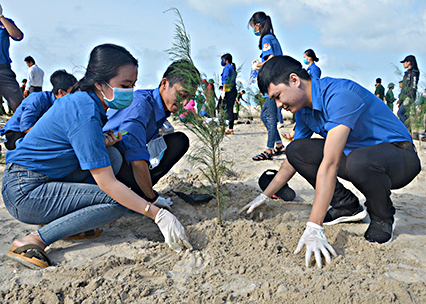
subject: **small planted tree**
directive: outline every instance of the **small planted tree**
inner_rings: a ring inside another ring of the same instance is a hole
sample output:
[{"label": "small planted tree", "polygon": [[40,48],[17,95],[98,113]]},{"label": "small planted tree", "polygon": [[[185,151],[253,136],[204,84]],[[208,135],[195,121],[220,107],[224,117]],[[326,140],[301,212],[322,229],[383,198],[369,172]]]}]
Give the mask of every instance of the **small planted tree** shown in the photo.
[{"label": "small planted tree", "polygon": [[[202,188],[216,199],[217,205],[218,224],[222,226],[222,210],[226,200],[224,187],[222,185],[225,176],[225,172],[232,166],[232,163],[224,159],[221,150],[221,144],[224,138],[225,123],[224,120],[216,120],[212,119],[216,116],[216,98],[213,86],[202,81],[202,74],[198,74],[198,79],[191,79],[198,84],[205,97],[205,103],[204,108],[208,119],[198,116],[192,112],[185,112],[182,103],[180,113],[185,113],[185,117],[182,121],[185,125],[197,138],[197,143],[189,155],[189,159],[192,165],[198,169],[203,177],[208,181],[208,185],[202,184]],[[178,9],[172,8],[166,11],[173,11],[176,15],[178,19],[175,23],[175,32],[172,47],[166,51],[172,61],[180,60],[183,64],[181,69],[193,69],[195,66],[191,56],[191,41],[186,29],[181,15]]]}]

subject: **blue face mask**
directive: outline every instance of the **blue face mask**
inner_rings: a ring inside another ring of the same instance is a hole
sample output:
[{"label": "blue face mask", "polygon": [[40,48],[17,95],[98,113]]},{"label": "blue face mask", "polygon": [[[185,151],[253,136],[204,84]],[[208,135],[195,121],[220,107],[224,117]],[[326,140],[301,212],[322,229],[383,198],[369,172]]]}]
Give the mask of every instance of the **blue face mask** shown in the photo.
[{"label": "blue face mask", "polygon": [[307,58],[304,58],[303,62],[307,65],[309,64],[309,60],[308,62]]},{"label": "blue face mask", "polygon": [[222,60],[221,62],[221,66],[225,66],[226,64],[225,60]]},{"label": "blue face mask", "polygon": [[254,28],[252,28],[253,32],[255,36],[260,36],[260,32],[256,32]]},{"label": "blue face mask", "polygon": [[102,91],[101,92],[104,98],[104,100],[106,104],[109,108],[114,109],[121,110],[127,108],[132,103],[133,99],[133,95],[134,89],[132,88],[114,88],[110,86],[107,82],[105,82],[113,91],[113,99],[110,100],[106,98],[106,97]]}]

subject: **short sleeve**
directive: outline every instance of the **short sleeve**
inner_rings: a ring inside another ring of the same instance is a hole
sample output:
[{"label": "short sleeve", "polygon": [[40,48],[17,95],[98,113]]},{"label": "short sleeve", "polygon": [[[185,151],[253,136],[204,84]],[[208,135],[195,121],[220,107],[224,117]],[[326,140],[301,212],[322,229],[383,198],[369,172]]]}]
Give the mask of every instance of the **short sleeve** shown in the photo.
[{"label": "short sleeve", "polygon": [[[20,125],[20,131],[23,132],[33,127],[40,117],[49,109],[51,105],[49,100],[44,100],[44,95],[40,95],[37,98],[33,98],[32,102],[26,104],[22,111]],[[32,94],[26,98],[31,98]]]},{"label": "short sleeve", "polygon": [[98,117],[93,116],[85,119],[85,123],[75,123],[74,128],[70,128],[68,131],[68,135],[69,141],[79,162],[80,166],[82,170],[87,170],[105,167],[107,167],[111,165],[108,153],[105,145],[104,136],[102,130],[102,123]]},{"label": "short sleeve", "polygon": [[262,39],[262,59],[265,60],[266,60],[268,56],[273,55],[274,55],[272,47],[272,42],[270,38],[271,37],[265,36]]}]

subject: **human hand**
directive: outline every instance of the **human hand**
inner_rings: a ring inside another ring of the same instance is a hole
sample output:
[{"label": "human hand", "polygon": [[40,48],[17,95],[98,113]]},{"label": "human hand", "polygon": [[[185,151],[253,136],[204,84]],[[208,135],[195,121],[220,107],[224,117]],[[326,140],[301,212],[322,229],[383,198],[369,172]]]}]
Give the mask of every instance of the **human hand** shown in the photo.
[{"label": "human hand", "polygon": [[294,139],[294,132],[289,133],[291,134],[285,134],[283,133],[281,134],[283,138],[284,137],[286,140],[290,141],[293,141]]},{"label": "human hand", "polygon": [[28,97],[29,93],[29,91],[28,90],[24,90],[23,94],[24,98]]},{"label": "human hand", "polygon": [[262,205],[267,203],[269,200],[269,198],[265,195],[262,193],[248,204],[246,205],[241,209],[240,208],[239,214],[241,214],[245,212],[247,209],[247,214],[249,214],[255,209]]},{"label": "human hand", "polygon": [[105,144],[108,148],[108,146],[112,146],[118,142],[121,141],[122,137],[121,133],[119,132],[116,136],[112,130],[110,130],[103,133],[105,137]]},{"label": "human hand", "polygon": [[260,68],[256,65],[261,62],[257,59],[256,59],[252,61],[252,70],[258,71]]},{"label": "human hand", "polygon": [[181,252],[185,247],[191,251],[193,248],[187,240],[184,229],[180,222],[179,222],[175,216],[168,211],[164,209],[160,209],[155,218],[155,223],[157,224],[165,239],[165,243],[171,248],[177,252]]},{"label": "human hand", "polygon": [[171,212],[171,205],[173,205],[173,201],[172,203],[171,198],[167,198],[167,199],[160,196],[157,197],[157,198],[152,204],[160,208],[164,208]]},{"label": "human hand", "polygon": [[300,253],[304,245],[306,245],[306,252],[305,259],[306,267],[309,267],[309,263],[313,252],[314,253],[316,262],[319,269],[322,267],[321,252],[325,258],[327,263],[330,263],[331,259],[329,252],[333,254],[331,255],[338,256],[333,248],[328,242],[326,237],[324,233],[324,229],[323,227],[312,222],[308,222],[305,231],[300,239],[297,247],[294,254]]}]

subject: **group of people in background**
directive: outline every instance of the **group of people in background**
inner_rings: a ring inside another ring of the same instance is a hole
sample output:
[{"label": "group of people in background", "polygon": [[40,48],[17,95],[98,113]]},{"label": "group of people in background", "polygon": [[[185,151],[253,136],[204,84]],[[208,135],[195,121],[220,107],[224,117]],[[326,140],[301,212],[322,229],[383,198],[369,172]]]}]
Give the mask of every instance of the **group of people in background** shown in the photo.
[{"label": "group of people in background", "polygon": [[[202,103],[203,97],[195,94],[199,86],[200,72],[187,60],[175,61],[167,68],[156,89],[134,91],[138,73],[138,60],[124,47],[112,44],[102,44],[92,49],[84,77],[78,80],[64,70],[59,70],[51,75],[52,92],[43,92],[38,78],[43,75],[33,59],[26,57],[30,72],[24,92],[28,97],[21,103],[23,97],[10,64],[9,54],[0,58],[0,81],[0,90],[16,113],[1,131],[9,142],[2,187],[3,201],[9,213],[21,222],[43,226],[29,234],[14,240],[6,255],[30,267],[38,269],[53,265],[44,249],[56,241],[66,238],[90,238],[102,234],[101,227],[117,220],[129,209],[155,220],[169,247],[178,252],[192,248],[181,222],[171,213],[173,201],[160,195],[152,188],[183,156],[189,148],[189,138],[183,133],[174,131],[166,119],[195,98]],[[266,203],[298,173],[316,189],[310,217],[295,252],[299,253],[306,245],[306,267],[313,253],[318,266],[322,265],[321,254],[328,263],[335,252],[325,236],[323,226],[363,220],[369,213],[371,221],[364,235],[367,241],[381,243],[391,242],[395,226],[395,209],[390,198],[391,190],[403,187],[412,181],[420,171],[420,162],[408,130],[374,94],[351,80],[322,77],[315,52],[311,48],[304,52],[305,70],[300,62],[289,56],[284,56],[279,42],[274,33],[270,16],[257,11],[249,20],[248,26],[259,39],[260,60],[252,61],[252,70],[258,71],[258,87],[266,100],[260,117],[268,132],[265,151],[253,157],[254,161],[266,160],[285,153],[286,157],[275,176],[263,192],[242,208],[241,212],[250,213]],[[230,122],[225,134],[234,135],[234,104],[242,99],[243,91],[238,94],[236,86],[237,70],[231,54],[227,53],[221,56],[221,92],[219,109]],[[415,99],[419,74],[414,56],[409,55],[403,61],[407,71],[402,82],[401,105]],[[283,144],[277,125],[282,109],[292,112],[295,120],[294,139],[286,148]],[[8,47],[9,39],[22,40],[23,34],[10,19],[4,18],[0,5],[1,43]],[[367,198],[364,207],[353,192],[344,187],[337,177],[350,181]],[[214,83],[204,80],[205,94],[214,94]],[[323,138],[311,138],[314,132]]]}]

